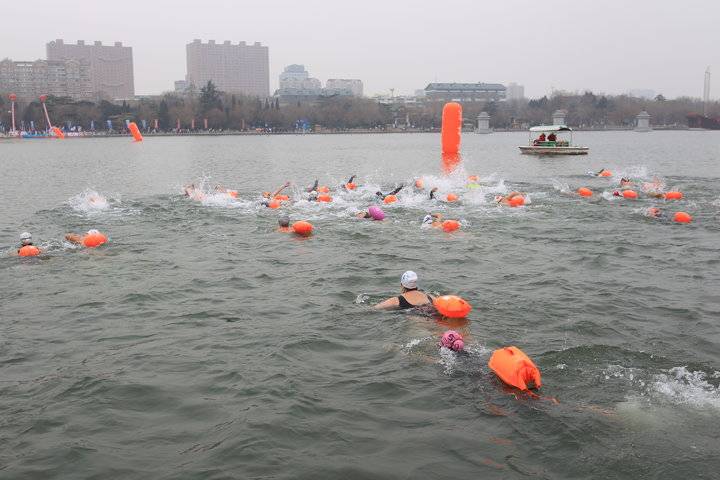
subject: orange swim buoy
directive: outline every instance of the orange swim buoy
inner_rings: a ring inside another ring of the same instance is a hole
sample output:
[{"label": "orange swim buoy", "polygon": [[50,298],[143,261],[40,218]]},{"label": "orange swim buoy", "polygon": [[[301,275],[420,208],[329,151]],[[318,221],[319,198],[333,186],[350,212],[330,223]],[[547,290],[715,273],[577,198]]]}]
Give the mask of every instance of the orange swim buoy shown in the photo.
[{"label": "orange swim buoy", "polygon": [[457,195],[453,193],[449,193],[446,198],[447,201],[450,202],[455,202],[458,200],[458,196]]},{"label": "orange swim buoy", "polygon": [[318,202],[323,202],[327,203],[332,202],[332,198],[330,195],[326,194],[322,194],[317,197]]},{"label": "orange swim buoy", "polygon": [[273,199],[273,200],[268,203],[268,207],[272,209],[277,209],[281,207],[282,203],[278,200]]},{"label": "orange swim buoy", "polygon": [[107,237],[101,233],[97,231],[91,231],[83,237],[82,242],[85,247],[90,248],[95,248],[100,246],[107,242]]},{"label": "orange swim buoy", "polygon": [[442,227],[444,231],[449,233],[453,231],[457,230],[460,228],[460,224],[458,221],[454,220],[447,220],[442,223]]},{"label": "orange swim buoy", "polygon": [[292,224],[293,231],[297,234],[303,236],[310,236],[313,230],[313,226],[311,223],[304,221],[299,221]]},{"label": "orange swim buoy", "polygon": [[279,194],[275,196],[274,199],[280,201],[289,201],[289,199],[290,199],[288,195]]},{"label": "orange swim buoy", "polygon": [[357,186],[355,183],[351,182],[348,183],[347,182],[345,186],[347,190],[356,190]]},{"label": "orange swim buoy", "polygon": [[415,187],[419,189],[423,189],[424,187],[424,182],[422,179],[419,179],[415,180]]},{"label": "orange swim buoy", "polygon": [[478,182],[479,178],[477,175],[470,175],[468,178],[469,181],[472,182]]},{"label": "orange swim buoy", "polygon": [[321,186],[317,188],[317,192],[320,193],[329,193],[330,189],[326,186]]},{"label": "orange swim buoy", "polygon": [[528,390],[528,383],[533,382],[536,389],[541,387],[541,375],[539,370],[532,360],[523,352],[518,348],[514,346],[509,346],[494,351],[488,363],[489,368],[505,383],[518,388],[523,391]]},{"label": "orange swim buoy", "polygon": [[678,223],[688,223],[692,222],[692,216],[685,212],[677,212],[674,214],[673,221],[674,221]]},{"label": "orange swim buoy", "polygon": [[638,197],[638,193],[633,190],[624,190],[622,193],[623,197],[627,199],[637,199]]},{"label": "orange swim buoy", "polygon": [[471,305],[459,296],[449,295],[438,297],[433,300],[433,304],[440,314],[449,318],[463,318],[467,316],[472,309]]},{"label": "orange swim buoy", "polygon": [[398,198],[394,195],[389,195],[385,197],[383,201],[385,204],[389,204],[397,202]]},{"label": "orange swim buoy", "polygon": [[664,198],[667,200],[680,200],[684,197],[683,196],[682,192],[676,191],[669,191],[664,194]]},{"label": "orange swim buoy", "polygon": [[605,170],[598,175],[601,177],[611,177],[612,175],[613,174],[609,171]]},{"label": "orange swim buoy", "polygon": [[40,254],[41,253],[39,248],[33,245],[28,245],[21,247],[18,251],[18,255],[22,257],[27,257],[36,256]]},{"label": "orange swim buoy", "polygon": [[512,207],[516,207],[523,206],[525,203],[525,198],[522,196],[515,196],[509,200],[509,205]]},{"label": "orange swim buoy", "polygon": [[227,193],[230,197],[235,198],[239,197],[238,196],[238,192],[233,190],[228,190]]},{"label": "orange swim buoy", "polygon": [[592,196],[592,192],[589,188],[583,187],[579,187],[581,188],[578,188],[577,193],[581,196],[586,197],[590,197]]}]

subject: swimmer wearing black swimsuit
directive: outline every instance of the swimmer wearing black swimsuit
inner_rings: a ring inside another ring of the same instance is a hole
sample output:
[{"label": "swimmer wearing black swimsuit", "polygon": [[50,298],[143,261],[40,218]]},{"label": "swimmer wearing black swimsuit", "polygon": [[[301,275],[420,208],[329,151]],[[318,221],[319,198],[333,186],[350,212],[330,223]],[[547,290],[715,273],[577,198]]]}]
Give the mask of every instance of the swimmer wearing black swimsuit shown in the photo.
[{"label": "swimmer wearing black swimsuit", "polygon": [[434,300],[432,296],[419,289],[415,288],[416,289],[407,289],[407,291],[418,291],[424,294],[428,298],[429,302],[424,304],[417,305],[410,303],[405,297],[403,293],[397,297],[399,305],[399,309],[403,310],[415,308],[424,308],[432,305]]},{"label": "swimmer wearing black swimsuit", "polygon": [[386,194],[384,194],[380,191],[376,192],[376,196],[377,196],[383,200],[388,196],[393,195],[395,195],[404,188],[404,184],[399,184],[401,185],[392,191]]}]

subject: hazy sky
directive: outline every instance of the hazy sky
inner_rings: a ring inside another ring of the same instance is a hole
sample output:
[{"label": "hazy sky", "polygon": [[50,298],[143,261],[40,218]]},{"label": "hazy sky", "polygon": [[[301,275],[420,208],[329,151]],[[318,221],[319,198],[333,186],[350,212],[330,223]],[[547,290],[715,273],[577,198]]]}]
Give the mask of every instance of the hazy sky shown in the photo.
[{"label": "hazy sky", "polygon": [[556,89],[619,93],[634,89],[651,89],[668,97],[702,95],[704,69],[710,65],[715,76],[711,96],[720,98],[720,0],[687,0],[683,2],[664,0],[528,0],[359,1],[349,2],[321,0],[230,1],[128,0],[113,2],[101,0],[78,2],[42,2],[33,6],[23,2],[3,2],[0,36],[0,56],[24,61],[45,58],[45,43],[60,37],[67,42],[102,40],[106,45],[118,40],[133,47],[136,94],[159,93],[173,88],[173,81],[186,76],[185,45],[195,38],[255,42],[270,46],[271,90],[277,88],[277,76],[287,64],[300,63],[324,83],[329,78],[359,78],[364,81],[366,94],[386,93],[394,86],[396,93],[411,94],[432,81],[520,83],[525,86],[527,96],[537,97]]}]

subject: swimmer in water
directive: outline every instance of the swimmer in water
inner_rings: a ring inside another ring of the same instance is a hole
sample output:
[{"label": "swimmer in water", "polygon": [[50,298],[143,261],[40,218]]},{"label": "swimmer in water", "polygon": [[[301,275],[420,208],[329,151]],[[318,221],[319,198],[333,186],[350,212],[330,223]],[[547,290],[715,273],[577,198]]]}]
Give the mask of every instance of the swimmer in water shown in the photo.
[{"label": "swimmer in water", "polygon": [[268,199],[273,199],[278,195],[285,189],[291,185],[291,182],[288,181],[280,187],[273,193],[267,192],[263,192],[262,194],[263,198]]},{"label": "swimmer in water", "polygon": [[620,187],[629,186],[633,186],[634,184],[635,183],[628,178],[626,177],[622,177],[620,181]]},{"label": "swimmer in water", "polygon": [[380,191],[376,192],[376,196],[378,196],[381,200],[385,200],[385,198],[391,195],[395,195],[401,191],[404,187],[404,184],[400,184],[400,186],[396,188],[392,191],[386,194],[384,194]]},{"label": "swimmer in water", "polygon": [[[346,190],[354,189],[356,187],[352,187],[354,180],[356,177],[356,175],[352,175],[346,183],[341,186],[343,188]],[[348,188],[348,185],[351,185],[351,188]]]},{"label": "swimmer in water", "polygon": [[26,247],[31,247],[36,252],[32,255],[36,255],[40,253],[39,248],[34,245],[32,241],[32,235],[28,232],[23,232],[20,236],[20,246],[17,251],[17,254],[20,255],[22,250]]},{"label": "swimmer in water", "polygon": [[658,219],[663,220],[667,219],[667,216],[665,212],[660,209],[655,207],[651,207],[646,210],[645,215],[651,218],[655,218]]},{"label": "swimmer in water", "polygon": [[429,196],[430,200],[437,200],[436,196],[435,198],[435,194],[438,190],[438,187],[435,187],[431,189]]},{"label": "swimmer in water", "polygon": [[603,168],[599,171],[595,173],[591,172],[590,171],[591,175],[592,175],[597,177],[602,175],[603,173],[607,171],[607,170]]},{"label": "swimmer in water", "polygon": [[285,216],[283,216],[278,219],[278,223],[279,227],[277,231],[280,232],[285,233],[293,231],[290,227],[290,221],[289,217]]},{"label": "swimmer in water", "polygon": [[505,196],[499,195],[498,194],[495,198],[496,203],[506,205],[510,205],[511,203],[510,202],[514,197],[518,196],[522,196],[524,195],[520,192],[514,191]]},{"label": "swimmer in water", "polygon": [[78,244],[82,245],[86,236],[93,235],[97,235],[101,233],[95,229],[90,229],[87,233],[83,235],[74,233],[69,233],[65,235],[65,240],[71,243]]},{"label": "swimmer in water", "polygon": [[313,185],[309,187],[306,188],[306,193],[316,192],[317,194],[317,189],[319,184],[319,180],[317,179],[315,179]]},{"label": "swimmer in water", "polygon": [[374,306],[374,308],[388,310],[403,310],[415,308],[425,308],[434,310],[432,297],[424,292],[418,289],[417,284],[418,277],[416,273],[412,271],[406,271],[401,277],[401,295],[389,298],[382,302]]},{"label": "swimmer in water", "polygon": [[436,213],[432,213],[434,214],[429,214],[424,217],[422,223],[423,226],[429,226],[435,228],[442,228],[442,214]]}]

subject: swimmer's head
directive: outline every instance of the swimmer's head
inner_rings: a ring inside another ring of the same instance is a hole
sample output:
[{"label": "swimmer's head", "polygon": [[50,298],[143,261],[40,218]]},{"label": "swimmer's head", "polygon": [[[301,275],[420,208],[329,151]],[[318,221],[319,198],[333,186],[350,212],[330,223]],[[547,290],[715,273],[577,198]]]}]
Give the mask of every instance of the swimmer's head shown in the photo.
[{"label": "swimmer's head", "polygon": [[503,196],[501,195],[497,195],[494,197],[494,201],[497,202],[499,202],[503,200]]},{"label": "swimmer's head", "polygon": [[406,289],[411,290],[417,289],[417,282],[418,278],[417,274],[413,271],[406,271],[401,277],[401,286]]},{"label": "swimmer's head", "polygon": [[619,191],[615,190],[616,191],[613,191],[612,195],[615,196],[621,196],[621,193]]},{"label": "swimmer's head", "polygon": [[93,235],[100,234],[99,230],[95,229],[90,229],[92,230],[88,230],[87,235]]},{"label": "swimmer's head", "polygon": [[428,214],[423,218],[422,223],[427,225],[432,224],[433,220],[433,219],[432,215]]},{"label": "swimmer's head", "polygon": [[461,334],[452,330],[448,330],[450,331],[445,332],[441,338],[440,346],[445,347],[457,352],[460,352],[464,350],[464,342],[463,338]]},{"label": "swimmer's head", "polygon": [[269,198],[271,195],[271,193],[269,192],[263,192],[262,195],[264,198]]},{"label": "swimmer's head", "polygon": [[32,235],[28,232],[23,232],[20,236],[20,240],[22,245],[28,245],[33,242],[32,241]]},{"label": "swimmer's head", "polygon": [[314,191],[310,193],[308,199],[310,201],[317,201],[318,199],[318,193],[315,191]]},{"label": "swimmer's head", "polygon": [[283,216],[278,219],[278,223],[280,227],[289,227],[290,221],[289,217],[285,216]]}]

